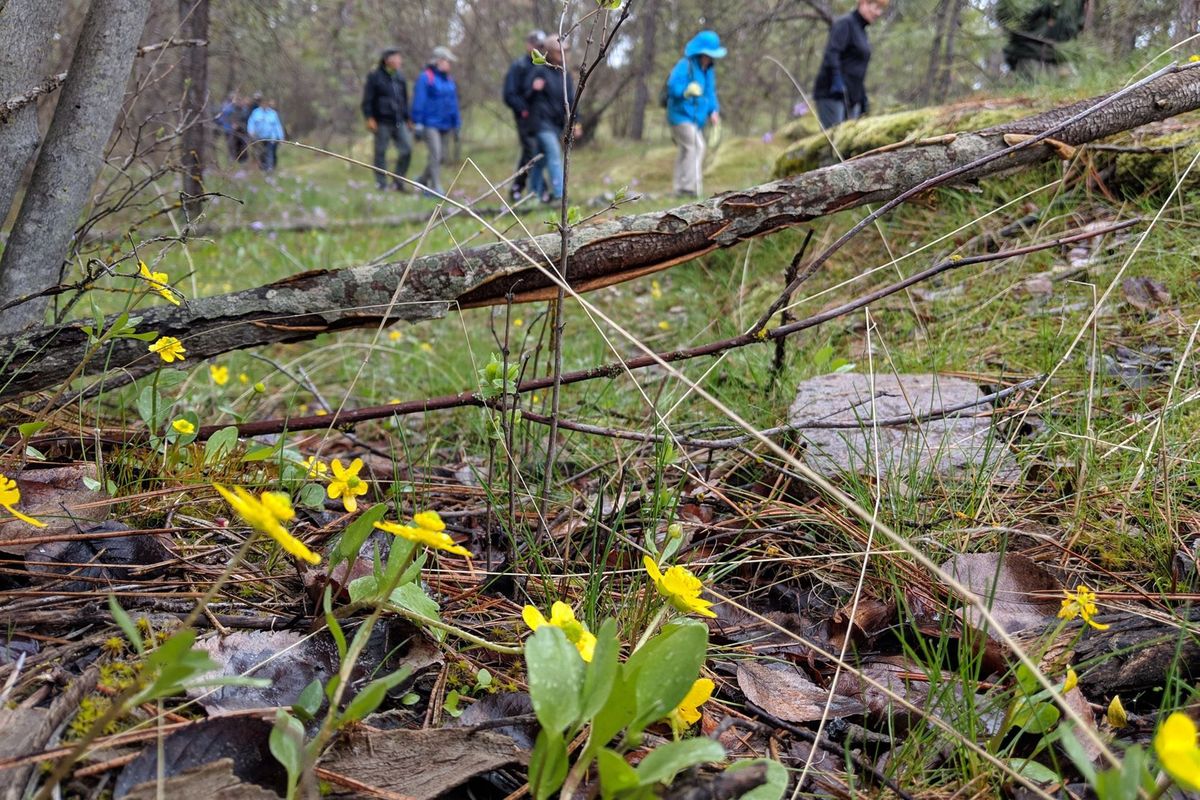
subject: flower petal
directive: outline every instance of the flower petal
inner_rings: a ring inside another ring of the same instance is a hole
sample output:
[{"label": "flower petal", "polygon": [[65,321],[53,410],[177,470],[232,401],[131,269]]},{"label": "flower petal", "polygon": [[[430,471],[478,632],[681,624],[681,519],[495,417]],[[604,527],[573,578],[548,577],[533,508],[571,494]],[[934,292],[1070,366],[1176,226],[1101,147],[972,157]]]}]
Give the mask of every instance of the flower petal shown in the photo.
[{"label": "flower petal", "polygon": [[533,606],[526,604],[522,611],[522,617],[527,626],[534,631],[538,630],[541,627],[548,624],[548,622],[540,610]]}]

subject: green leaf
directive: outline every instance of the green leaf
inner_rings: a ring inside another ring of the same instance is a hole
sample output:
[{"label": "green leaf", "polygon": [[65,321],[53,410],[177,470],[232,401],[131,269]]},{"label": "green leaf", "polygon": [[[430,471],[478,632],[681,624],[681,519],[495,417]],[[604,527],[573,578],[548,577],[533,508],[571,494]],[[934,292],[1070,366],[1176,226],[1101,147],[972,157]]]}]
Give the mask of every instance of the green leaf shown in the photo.
[{"label": "green leaf", "polygon": [[351,602],[356,603],[365,600],[376,598],[379,592],[379,580],[373,575],[353,579],[348,585],[347,589]]},{"label": "green leaf", "polygon": [[152,431],[160,431],[162,419],[165,415],[164,404],[160,394],[154,385],[147,385],[142,388],[138,395],[135,405],[140,417]]},{"label": "green leaf", "polygon": [[530,54],[531,62],[536,65],[545,65],[547,61],[543,53],[535,49]]},{"label": "green leaf", "polygon": [[39,432],[47,426],[48,421],[34,421],[20,424],[17,426],[20,437],[27,438]]},{"label": "green leaf", "polygon": [[461,696],[457,690],[451,690],[447,695],[442,709],[455,718],[460,717],[464,710],[459,707]]},{"label": "green leaf", "polygon": [[[1060,781],[1060,775],[1044,765],[1031,759],[1012,759],[1007,762],[1009,767],[1015,772],[1036,783],[1043,784]],[[1136,797],[1136,793],[1128,797]]]},{"label": "green leaf", "polygon": [[[429,597],[417,582],[408,582],[400,585],[393,591],[389,599],[392,604],[430,619],[440,621],[440,609],[436,601]],[[439,628],[433,628],[430,633],[437,641],[442,641],[446,635],[445,631]]]},{"label": "green leaf", "polygon": [[525,650],[530,698],[536,715],[543,728],[555,734],[561,734],[581,718],[580,694],[583,683],[584,662],[580,658],[576,648],[559,628],[547,625],[538,629],[526,642]]},{"label": "green leaf", "polygon": [[320,708],[323,697],[322,685],[319,679],[314,679],[305,687],[293,705],[294,710],[310,719],[314,717]]},{"label": "green leaf", "polygon": [[248,450],[242,457],[242,462],[253,462],[269,460],[275,457],[278,451],[278,445],[259,445]]},{"label": "green leaf", "polygon": [[1079,739],[1074,727],[1065,723],[1057,730],[1058,739],[1064,751],[1085,780],[1092,785],[1096,785],[1096,770]]},{"label": "green leaf", "polygon": [[[381,520],[388,510],[386,504],[380,503],[367,509],[357,518],[347,525],[330,554],[330,570],[344,561],[349,561],[357,557],[363,544],[373,531],[375,523]],[[314,487],[323,494],[323,488],[317,484],[309,484]]]},{"label": "green leaf", "polygon": [[493,681],[493,677],[489,671],[485,668],[481,668],[476,675],[476,689],[486,689],[492,685]]},{"label": "green leaf", "polygon": [[375,680],[366,685],[350,702],[340,718],[339,725],[361,720],[378,708],[390,690],[408,678],[411,673],[411,667],[406,665],[388,675]]},{"label": "green leaf", "polygon": [[1093,785],[1099,800],[1123,800],[1139,796],[1139,789],[1144,790],[1147,796],[1153,796],[1155,792],[1155,778],[1149,771],[1148,752],[1139,745],[1133,745],[1126,750],[1120,767],[1112,768],[1096,774]]},{"label": "green leaf", "polygon": [[1031,700],[1027,698],[1017,701],[1012,718],[1011,725],[1022,730],[1027,733],[1040,734],[1050,731],[1059,721],[1061,714],[1058,707],[1048,702]]},{"label": "green leaf", "polygon": [[160,391],[172,388],[184,382],[188,377],[189,373],[183,369],[162,369],[158,371],[157,384]]},{"label": "green leaf", "polygon": [[623,667],[619,667],[612,688],[602,709],[593,717],[590,749],[594,750],[609,742],[632,721],[636,711],[635,700],[630,685],[625,679]]},{"label": "green leaf", "polygon": [[283,708],[277,709],[275,724],[269,736],[269,747],[273,756],[287,770],[289,787],[288,796],[292,796],[294,787],[298,784],[303,768],[304,732],[303,725]]},{"label": "green leaf", "polygon": [[703,624],[688,624],[670,626],[652,639],[628,661],[637,668],[634,678],[636,713],[629,729],[636,734],[653,722],[663,718],[681,702],[698,676],[707,648],[707,629]]},{"label": "green leaf", "polygon": [[238,440],[238,429],[234,426],[227,426],[213,433],[206,442],[203,461],[205,465],[211,465],[217,462],[233,450]]},{"label": "green leaf", "polygon": [[639,777],[634,768],[628,764],[620,754],[608,748],[602,748],[597,754],[597,765],[600,781],[600,789],[602,800],[610,800],[619,793],[639,786]]},{"label": "green leaf", "polygon": [[109,606],[110,612],[126,637],[139,655],[143,654],[145,650],[141,635],[133,621],[119,604],[115,596],[109,595]]},{"label": "green leaf", "polygon": [[789,777],[787,770],[781,763],[772,759],[762,758],[734,762],[727,768],[726,772],[735,772],[761,764],[765,764],[767,773],[765,783],[743,794],[739,800],[781,800],[787,789]]},{"label": "green leaf", "polygon": [[298,496],[298,503],[308,508],[319,509],[323,508],[326,495],[325,487],[318,484],[308,483],[301,487]]},{"label": "green leaf", "polygon": [[679,771],[698,764],[719,761],[725,757],[725,751],[721,744],[712,739],[699,737],[668,743],[657,747],[642,760],[635,770],[642,785],[670,782]]},{"label": "green leaf", "polygon": [[592,661],[585,666],[584,680],[581,695],[581,719],[588,720],[596,716],[607,702],[617,676],[619,664],[618,660],[620,645],[616,635],[616,621],[610,618],[603,623],[596,635],[597,639]]},{"label": "green leaf", "polygon": [[1032,696],[1040,691],[1042,687],[1035,674],[1023,663],[1019,663],[1016,669],[1016,678],[1017,684],[1022,693],[1027,696]]},{"label": "green leaf", "polygon": [[543,728],[538,735],[530,758],[529,771],[529,786],[535,800],[545,800],[551,796],[563,785],[568,769],[566,742],[562,735]]},{"label": "green leaf", "polygon": [[327,586],[323,597],[324,613],[326,624],[335,642],[339,656],[339,662],[345,661],[347,650],[347,645],[344,633],[337,619],[332,612],[331,607],[331,597],[332,589]]}]

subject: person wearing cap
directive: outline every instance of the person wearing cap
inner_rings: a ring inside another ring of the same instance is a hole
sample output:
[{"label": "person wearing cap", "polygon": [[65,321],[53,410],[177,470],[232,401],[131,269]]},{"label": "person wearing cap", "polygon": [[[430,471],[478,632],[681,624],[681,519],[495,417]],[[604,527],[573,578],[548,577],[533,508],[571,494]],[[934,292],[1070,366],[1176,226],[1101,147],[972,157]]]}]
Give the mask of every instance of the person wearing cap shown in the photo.
[{"label": "person wearing cap", "polygon": [[[530,178],[530,187],[546,204],[561,200],[564,192],[562,139],[570,117],[570,106],[575,100],[575,86],[566,62],[564,45],[557,36],[549,36],[544,41],[546,64],[535,65],[529,74],[525,93],[541,163],[535,165]],[[582,133],[577,124],[573,135],[577,137]],[[543,164],[547,178],[542,176]]]},{"label": "person wearing cap", "polygon": [[815,81],[813,92],[821,127],[829,129],[849,119],[855,119],[867,113],[869,107],[865,84],[865,79],[871,55],[871,47],[866,30],[867,26],[876,21],[886,10],[890,0],[857,0],[857,7],[849,13],[835,19],[831,27],[821,65]]},{"label": "person wearing cap", "polygon": [[387,150],[390,143],[395,143],[397,158],[392,185],[398,191],[407,191],[403,179],[409,168],[413,146],[410,126],[407,82],[401,71],[402,59],[400,51],[394,47],[383,50],[378,67],[367,75],[361,107],[367,129],[374,135],[374,161],[376,186],[381,191],[387,190]]},{"label": "person wearing cap", "polygon": [[434,48],[431,59],[415,82],[411,114],[415,133],[425,141],[428,153],[428,161],[419,181],[435,193],[442,194],[443,190],[440,181],[440,171],[445,136],[460,129],[461,123],[456,83],[451,75],[452,64],[457,60],[450,48],[440,46]]},{"label": "person wearing cap", "polygon": [[706,146],[703,132],[709,123],[719,123],[719,104],[716,87],[715,62],[728,54],[715,31],[705,30],[693,37],[685,47],[684,56],[673,68],[666,84],[667,118],[674,142],[679,147],[674,170],[674,191],[678,196],[697,197],[702,193],[702,178],[703,162]]},{"label": "person wearing cap", "polygon": [[545,37],[544,31],[534,30],[525,39],[526,52],[512,63],[506,75],[503,88],[504,103],[513,111],[520,149],[517,167],[518,173],[510,186],[510,196],[513,202],[517,201],[523,194],[529,178],[529,171],[521,172],[536,156],[538,147],[535,128],[531,119],[529,106],[525,96],[525,88],[529,82],[529,76],[534,67],[532,54],[543,49]]}]

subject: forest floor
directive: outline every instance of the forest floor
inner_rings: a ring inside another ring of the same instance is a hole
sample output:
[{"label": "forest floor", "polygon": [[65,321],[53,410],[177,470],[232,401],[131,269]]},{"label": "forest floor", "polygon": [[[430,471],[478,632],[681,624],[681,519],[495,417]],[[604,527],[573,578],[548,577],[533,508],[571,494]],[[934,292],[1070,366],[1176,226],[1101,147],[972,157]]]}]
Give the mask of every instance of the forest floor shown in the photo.
[{"label": "forest floor", "polygon": [[[963,267],[787,340],[561,388],[557,437],[548,438],[551,392],[523,395],[515,412],[505,387],[552,371],[551,316],[546,303],[461,311],[415,326],[341,333],[170,370],[35,421],[52,429],[153,428],[150,445],[89,447],[86,458],[27,450],[20,510],[50,525],[1,524],[0,728],[22,733],[0,738],[0,788],[61,784],[64,797],[153,797],[159,779],[170,797],[225,787],[231,798],[320,792],[365,797],[546,797],[565,779],[576,795],[720,797],[762,782],[754,797],[870,795],[970,797],[1150,794],[1163,761],[1144,755],[1169,712],[1197,708],[1200,647],[1190,603],[1198,592],[1200,385],[1194,353],[1200,306],[1193,195],[1166,184],[1122,192],[1076,164],[1058,164],[935,193],[881,218],[802,285],[788,313],[797,318],[844,303],[940,261],[999,253],[1080,233],[1080,241]],[[283,148],[278,173],[220,172],[200,238],[147,248],[144,260],[189,298],[256,286],[306,270],[334,268],[398,258],[489,242],[470,218],[439,219],[429,198],[374,191],[368,170],[321,152]],[[596,311],[564,307],[563,370],[724,339],[745,332],[777,296],[811,226],[810,257],[863,217],[860,208],[589,294]],[[673,147],[599,140],[571,157],[571,196],[584,216],[668,208]],[[198,443],[189,428],[455,394],[484,386],[498,403],[393,418],[345,429],[238,440],[235,430]],[[716,193],[766,182],[783,141],[726,135],[712,155],[705,188]],[[496,133],[463,144],[470,161],[443,171],[450,196],[469,201],[509,174],[513,148]],[[849,471],[812,479],[814,443],[835,416],[860,457]],[[553,230],[557,210],[540,205],[514,217],[493,198],[477,203],[510,237]],[[115,278],[97,303],[104,311],[166,302]],[[987,451],[948,471],[926,457],[981,431]],[[986,399],[952,412],[949,386],[961,380]],[[935,374],[932,397],[905,397],[916,375]],[[831,392],[827,413],[811,411],[814,386]],[[912,410],[880,421],[885,396]]]}]

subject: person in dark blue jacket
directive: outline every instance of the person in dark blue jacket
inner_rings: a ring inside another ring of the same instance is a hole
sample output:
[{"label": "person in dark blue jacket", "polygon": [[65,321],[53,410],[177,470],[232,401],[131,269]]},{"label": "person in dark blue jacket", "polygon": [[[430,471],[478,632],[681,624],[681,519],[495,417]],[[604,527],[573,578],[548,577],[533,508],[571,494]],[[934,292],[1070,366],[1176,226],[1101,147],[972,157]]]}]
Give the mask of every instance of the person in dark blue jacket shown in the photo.
[{"label": "person in dark blue jacket", "polygon": [[374,152],[375,180],[378,190],[385,191],[388,184],[386,171],[388,143],[394,142],[398,153],[393,182],[396,191],[406,191],[406,186],[402,180],[409,168],[413,146],[410,126],[407,82],[401,71],[402,55],[397,48],[388,48],[383,51],[377,68],[367,75],[361,107],[367,129],[374,135]]},{"label": "person in dark blue jacket", "polygon": [[674,169],[674,190],[677,195],[685,197],[698,197],[702,191],[703,162],[706,148],[704,130],[707,125],[718,123],[720,109],[716,87],[715,62],[727,54],[716,32],[705,30],[693,37],[685,47],[684,56],[672,69],[666,85],[667,119],[673,138],[679,149]]},{"label": "person in dark blue jacket", "polygon": [[523,168],[533,160],[537,153],[536,129],[534,128],[525,94],[525,88],[529,81],[529,74],[534,68],[532,53],[543,49],[546,36],[541,30],[535,30],[526,37],[526,53],[512,63],[506,75],[503,90],[504,102],[513,112],[520,148],[520,153],[517,167],[519,173],[513,180],[510,190],[510,197],[515,203],[524,192],[529,176],[529,172],[519,172]]},{"label": "person in dark blue jacket", "polygon": [[836,19],[832,24],[820,68],[816,77],[813,93],[821,126],[827,130],[849,119],[855,119],[868,113],[868,100],[865,85],[865,79],[871,55],[871,47],[865,28],[876,21],[886,10],[890,0],[858,0],[856,9]]},{"label": "person in dark blue jacket", "polygon": [[[570,117],[570,104],[574,102],[575,88],[572,76],[566,65],[565,47],[557,36],[549,36],[544,41],[546,64],[534,66],[529,74],[525,94],[537,146],[537,153],[542,156],[542,162],[535,165],[530,178],[530,187],[546,204],[561,200],[564,188],[562,139]],[[577,138],[582,131],[576,126],[574,134]],[[548,178],[543,178],[543,165]]]},{"label": "person in dark blue jacket", "polygon": [[431,61],[415,80],[411,116],[414,126],[414,134],[425,141],[428,153],[428,160],[424,171],[418,180],[434,193],[443,194],[443,189],[440,180],[440,168],[446,136],[451,133],[456,133],[461,126],[461,122],[456,83],[450,73],[453,63],[457,60],[452,51],[444,46],[434,48]]}]

